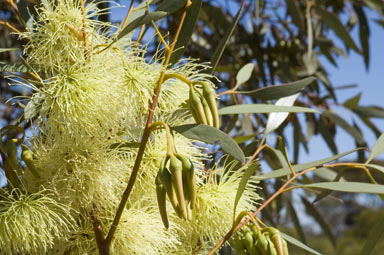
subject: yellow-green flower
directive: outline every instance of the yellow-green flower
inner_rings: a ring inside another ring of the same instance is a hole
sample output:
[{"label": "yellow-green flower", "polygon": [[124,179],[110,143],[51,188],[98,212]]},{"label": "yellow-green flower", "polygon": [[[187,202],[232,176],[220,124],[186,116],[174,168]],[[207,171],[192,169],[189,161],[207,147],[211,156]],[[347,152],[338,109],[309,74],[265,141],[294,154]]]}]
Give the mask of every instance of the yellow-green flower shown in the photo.
[{"label": "yellow-green flower", "polygon": [[70,209],[49,196],[47,196],[48,190],[43,190],[37,193],[27,194],[15,188],[12,192],[1,190],[0,199],[0,248],[1,254],[43,254],[51,248],[55,239],[66,237],[73,227],[74,221],[71,215]]}]

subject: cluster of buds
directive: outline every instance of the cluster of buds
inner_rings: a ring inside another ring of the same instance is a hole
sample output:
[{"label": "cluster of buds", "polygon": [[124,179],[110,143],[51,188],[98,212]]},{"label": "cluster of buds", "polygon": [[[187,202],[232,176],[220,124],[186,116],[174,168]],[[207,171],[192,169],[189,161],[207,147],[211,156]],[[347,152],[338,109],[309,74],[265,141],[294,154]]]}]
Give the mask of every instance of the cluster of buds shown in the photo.
[{"label": "cluster of buds", "polygon": [[[196,179],[194,172],[194,166],[191,160],[185,156],[176,152],[171,132],[169,128],[165,123],[161,123],[164,126],[167,133],[168,145],[166,157],[161,162],[158,173],[155,180],[157,197],[160,214],[164,225],[167,229],[169,225],[166,207],[166,198],[167,196],[178,217],[188,220],[192,220],[192,209],[194,209],[196,205],[197,190]],[[153,123],[155,126],[160,123]]]},{"label": "cluster of buds", "polygon": [[219,128],[219,118],[216,100],[216,93],[214,88],[207,82],[198,82],[202,87],[202,91],[197,89],[192,85],[190,88],[189,101],[189,105],[190,111],[196,123],[209,125],[214,127]]},{"label": "cluster of buds", "polygon": [[22,150],[21,155],[21,159],[23,160],[27,167],[35,177],[40,178],[37,170],[34,165],[33,158],[33,153],[23,143],[25,135],[23,130],[18,127],[14,126],[7,126],[1,130],[1,137],[14,130],[23,132],[23,137],[20,139],[15,138],[7,139],[6,143],[1,146],[2,155],[4,160],[4,168],[7,180],[12,188],[20,188],[21,184],[19,177],[22,173],[21,167],[17,158],[17,146],[20,145]]},{"label": "cluster of buds", "polygon": [[282,237],[280,232],[277,228],[269,227],[258,229],[255,225],[251,225],[243,228],[238,233],[235,238],[234,243],[234,247],[238,255],[244,255],[248,254],[252,255],[289,255],[288,249],[286,241]]}]

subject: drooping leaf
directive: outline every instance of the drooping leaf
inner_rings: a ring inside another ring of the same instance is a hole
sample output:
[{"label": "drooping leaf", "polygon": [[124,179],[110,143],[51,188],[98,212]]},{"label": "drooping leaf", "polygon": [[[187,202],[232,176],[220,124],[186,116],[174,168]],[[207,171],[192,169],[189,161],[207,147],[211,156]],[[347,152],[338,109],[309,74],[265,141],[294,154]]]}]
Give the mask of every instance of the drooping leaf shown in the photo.
[{"label": "drooping leaf", "polygon": [[380,221],[376,222],[374,227],[373,228],[370,232],[368,236],[367,240],[362,249],[360,253],[360,255],[370,255],[377,243],[380,239],[384,232],[384,218],[381,218]]},{"label": "drooping leaf", "polygon": [[304,22],[304,18],[302,15],[298,5],[298,2],[294,0],[286,0],[287,8],[288,13],[289,13],[292,18],[292,22],[298,27],[299,31],[299,32],[303,33],[305,30]]},{"label": "drooping leaf", "polygon": [[172,129],[186,137],[190,139],[196,140],[210,144],[217,143],[221,146],[224,151],[232,156],[237,160],[242,163],[245,161],[244,155],[238,144],[229,136],[223,132],[216,128],[207,125],[195,124],[187,124],[179,126],[172,127]]},{"label": "drooping leaf", "polygon": [[239,144],[243,143],[257,136],[257,134],[251,134],[253,135],[238,136],[233,138],[235,142],[236,141]]},{"label": "drooping leaf", "polygon": [[284,168],[288,168],[289,170],[289,166],[285,157],[281,151],[274,148],[268,145],[267,144],[263,150],[262,149],[263,156],[267,162],[273,170]]},{"label": "drooping leaf", "polygon": [[[334,181],[335,177],[336,179],[337,173],[335,171],[329,168],[324,167],[322,168],[316,169],[314,172],[314,174],[320,178],[321,178],[328,181]],[[340,181],[344,181],[346,180],[342,177],[341,176]]]},{"label": "drooping leaf", "polygon": [[339,19],[338,16],[321,7],[316,7],[316,11],[322,18],[329,28],[331,28],[335,33],[344,43],[347,47],[351,48],[357,52],[358,53],[362,52],[361,51],[353,40],[349,33]]},{"label": "drooping leaf", "polygon": [[[361,149],[362,148],[358,148],[353,150],[352,150],[327,158],[315,161],[302,164],[292,165],[293,168],[296,173],[309,168],[320,166],[322,165],[338,159],[354,152]],[[283,168],[279,169],[268,173],[263,175],[257,176],[257,180],[262,180],[282,177],[287,175],[290,174],[290,170],[287,166]]]},{"label": "drooping leaf", "polygon": [[300,239],[303,243],[306,243],[306,240],[303,229],[302,229],[298,215],[294,207],[289,199],[287,199],[287,210],[293,223],[297,233]]},{"label": "drooping leaf", "polygon": [[[315,203],[321,200],[326,197],[332,193],[332,190],[323,190],[322,192],[318,194],[313,202],[314,203]],[[339,181],[342,177],[342,176],[344,173],[344,167],[343,169],[339,171],[336,175],[333,180],[330,180],[335,183]]]},{"label": "drooping leaf", "polygon": [[284,158],[286,165],[288,165],[289,168],[293,170],[292,167],[292,166],[289,160],[285,144],[283,138],[280,136],[278,136],[278,139],[276,149],[280,151]]},{"label": "drooping leaf", "polygon": [[212,68],[207,71],[211,74],[212,74],[215,70],[221,57],[228,42],[232,34],[233,33],[238,22],[243,9],[243,4],[240,9],[238,11],[230,26],[228,28],[220,41],[213,54],[210,61]]},{"label": "drooping leaf", "polygon": [[[288,116],[288,112],[280,112],[278,113],[272,113],[269,115],[266,127],[265,132],[266,135],[270,133],[279,127],[284,121]],[[294,103],[299,95],[299,93],[286,97],[280,99],[276,101],[275,106],[286,106],[291,107]]]},{"label": "drooping leaf", "polygon": [[338,150],[333,136],[330,132],[329,128],[327,125],[325,117],[321,116],[320,117],[318,122],[318,128],[320,133],[324,139],[327,145],[332,152],[332,153],[337,154],[338,152]]},{"label": "drooping leaf", "polygon": [[317,188],[326,189],[334,191],[344,192],[357,193],[381,194],[384,194],[384,185],[375,184],[358,182],[322,182],[318,183],[315,183],[303,185],[303,187]]},{"label": "drooping leaf", "polygon": [[354,108],[353,111],[360,115],[364,116],[364,117],[383,118],[384,118],[384,109],[380,107],[374,106],[358,106]]},{"label": "drooping leaf", "polygon": [[254,65],[253,63],[249,63],[245,65],[238,71],[238,72],[236,76],[236,85],[239,85],[244,83],[248,81],[250,78],[254,69]]},{"label": "drooping leaf", "polygon": [[186,1],[187,0],[166,0],[168,1],[164,1],[160,4],[158,6],[155,11],[138,17],[131,22],[125,27],[123,29],[117,36],[115,40],[116,41],[120,39],[131,32],[132,31],[140,26],[145,24],[149,24],[153,21],[159,20],[160,19],[175,12],[185,5]]},{"label": "drooping leaf", "polygon": [[163,11],[169,13],[167,14],[171,14],[177,11],[185,5],[187,1],[185,0],[169,0],[165,1],[162,1],[157,7],[155,11]]},{"label": "drooping leaf", "polygon": [[361,93],[358,93],[357,95],[349,99],[343,103],[344,106],[350,109],[355,109],[353,108],[357,107],[361,97]]},{"label": "drooping leaf", "polygon": [[365,164],[364,166],[375,169],[375,170],[379,171],[384,174],[384,166],[373,164]]},{"label": "drooping leaf", "polygon": [[322,114],[324,115],[333,121],[342,128],[348,133],[355,139],[357,143],[361,145],[365,143],[365,141],[363,137],[359,131],[348,123],[341,117],[338,115],[328,111],[327,111]]},{"label": "drooping leaf", "polygon": [[144,15],[145,15],[146,10],[146,6],[149,5],[153,4],[154,1],[150,0],[148,1],[144,1],[135,7],[132,11],[127,21],[126,25],[130,24],[132,22],[138,18]]},{"label": "drooping leaf", "polygon": [[303,197],[301,198],[304,205],[307,213],[313,217],[315,221],[319,224],[322,229],[327,237],[328,237],[334,247],[336,246],[336,240],[327,222],[325,221],[323,217],[318,211],[314,205],[309,202],[306,198]]},{"label": "drooping leaf", "polygon": [[260,165],[258,162],[254,162],[256,163],[253,163],[247,167],[239,183],[236,194],[234,205],[234,218],[236,215],[236,211],[238,203],[245,189],[249,179],[255,172],[255,171],[259,169]]},{"label": "drooping leaf", "polygon": [[278,99],[284,97],[290,96],[299,92],[304,88],[309,85],[314,81],[317,79],[314,77],[310,77],[294,82],[285,84],[265,87],[250,91],[237,91],[234,93],[239,94],[246,94],[251,96],[255,98],[258,98],[264,100],[269,100]]},{"label": "drooping leaf", "polygon": [[322,253],[320,253],[317,251],[309,247],[298,240],[284,233],[281,233],[282,237],[288,242],[298,247],[311,253],[312,254],[318,255],[322,255]]},{"label": "drooping leaf", "polygon": [[353,4],[353,7],[357,15],[357,17],[359,21],[359,33],[360,43],[362,48],[362,52],[364,57],[364,61],[366,69],[367,71],[369,68],[370,55],[369,48],[369,41],[370,31],[368,22],[364,11],[362,7],[355,4]]},{"label": "drooping leaf", "polygon": [[[29,7],[28,9],[28,5],[27,1],[15,1],[18,3],[16,3],[18,11],[19,11],[24,22],[27,23],[31,16],[31,13]],[[33,9],[35,8],[30,8]]]},{"label": "drooping leaf", "polygon": [[309,108],[304,107],[292,106],[283,106],[268,104],[242,104],[240,105],[235,105],[221,108],[219,111],[220,116],[221,115],[237,114],[258,113],[274,113],[279,112],[279,113],[298,112],[306,112],[319,113],[317,110]]},{"label": "drooping leaf", "polygon": [[367,164],[375,158],[381,154],[384,153],[384,132],[378,139],[372,149],[369,157],[365,164]]},{"label": "drooping leaf", "polygon": [[188,44],[193,33],[193,30],[198,18],[199,12],[202,4],[202,0],[194,0],[188,10],[183,24],[177,41],[175,46],[175,50],[172,54],[170,60],[170,66],[172,66],[177,63],[177,62],[182,56]]},{"label": "drooping leaf", "polygon": [[140,26],[145,24],[149,24],[153,21],[155,21],[167,16],[168,13],[164,11],[154,11],[156,12],[151,12],[142,16],[139,17],[134,20],[125,27],[124,28],[117,36],[115,40],[116,41],[117,41],[128,34],[132,31]]}]

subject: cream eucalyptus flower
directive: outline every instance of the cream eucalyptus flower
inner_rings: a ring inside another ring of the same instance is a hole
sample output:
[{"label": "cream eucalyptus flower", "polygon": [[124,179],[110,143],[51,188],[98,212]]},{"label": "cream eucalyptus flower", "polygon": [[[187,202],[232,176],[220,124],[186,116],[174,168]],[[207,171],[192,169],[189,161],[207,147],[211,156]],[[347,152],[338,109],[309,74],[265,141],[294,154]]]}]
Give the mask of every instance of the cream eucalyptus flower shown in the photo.
[{"label": "cream eucalyptus flower", "polygon": [[55,239],[66,237],[73,228],[74,224],[74,220],[71,214],[70,208],[60,203],[46,194],[49,190],[42,190],[35,193],[27,194],[18,189],[15,189],[10,192],[1,189],[0,200],[0,254],[43,254],[51,248]]}]

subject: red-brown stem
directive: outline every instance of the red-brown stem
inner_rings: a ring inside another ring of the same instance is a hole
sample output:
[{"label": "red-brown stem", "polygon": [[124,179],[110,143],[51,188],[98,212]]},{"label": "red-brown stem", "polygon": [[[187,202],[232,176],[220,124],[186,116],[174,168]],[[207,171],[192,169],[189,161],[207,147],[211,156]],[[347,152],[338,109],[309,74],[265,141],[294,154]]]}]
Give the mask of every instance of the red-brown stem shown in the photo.
[{"label": "red-brown stem", "polygon": [[95,237],[98,248],[100,254],[108,254],[109,252],[109,246],[104,246],[103,243],[104,237],[102,225],[100,218],[100,213],[98,209],[94,203],[93,207],[93,211],[91,215],[90,216],[92,221],[95,234]]},{"label": "red-brown stem", "polygon": [[[300,176],[316,169],[316,167],[313,167],[308,169],[294,175],[282,185],[278,191],[277,191],[264,202],[256,211],[252,213],[252,216],[256,218],[259,212],[263,209],[272,201],[278,196],[283,193],[284,189],[297,178]],[[226,241],[230,239],[233,234],[237,232],[240,228],[249,222],[250,218],[248,218],[236,226],[232,227],[230,231],[222,238],[208,254],[209,255],[213,255]]]},{"label": "red-brown stem", "polygon": [[161,89],[167,67],[177,39],[180,33],[181,27],[184,21],[186,14],[187,10],[191,4],[191,0],[188,0],[184,8],[180,22],[169,50],[166,53],[165,59],[163,65],[165,68],[161,73],[156,86],[152,100],[148,117],[145,127],[137,156],[126,188],[123,194],[114,219],[111,226],[107,236],[102,242],[101,245],[108,248],[99,249],[100,255],[109,255],[109,248],[121,217],[124,210],[130,194],[133,188],[140,166],[148,140],[151,130],[151,125]]}]

